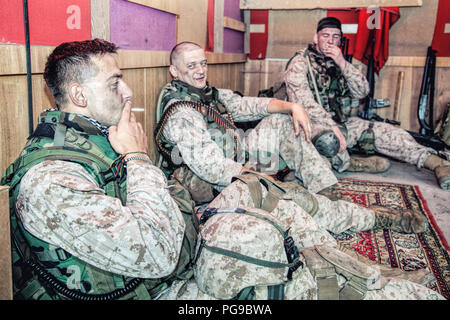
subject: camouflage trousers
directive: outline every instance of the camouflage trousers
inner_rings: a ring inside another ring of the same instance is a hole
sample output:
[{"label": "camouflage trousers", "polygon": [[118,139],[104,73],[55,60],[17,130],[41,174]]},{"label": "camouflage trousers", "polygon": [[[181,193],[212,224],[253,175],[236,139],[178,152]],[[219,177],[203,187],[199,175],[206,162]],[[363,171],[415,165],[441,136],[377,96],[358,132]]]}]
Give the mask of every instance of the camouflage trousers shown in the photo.
[{"label": "camouflage trousers", "polygon": [[[278,206],[271,212],[280,222],[282,226],[291,228],[289,232],[300,252],[305,249],[312,248],[317,245],[326,245],[333,248],[337,248],[337,242],[319,223],[294,202],[290,200],[280,200]],[[439,294],[421,285],[400,279],[392,278],[385,278],[383,283],[377,288],[367,292],[363,299],[432,299],[444,299]],[[294,272],[293,279],[285,284],[284,291],[284,300],[318,300],[318,284],[306,265]],[[159,299],[176,300],[213,300],[213,297],[199,290],[195,278],[188,281],[175,281],[170,288],[161,295]],[[214,207],[236,207],[248,202],[246,195],[246,185],[241,182],[237,181],[225,189],[209,206]],[[261,285],[255,287],[255,299],[267,300],[267,286]],[[376,274],[380,272],[373,266],[367,266],[367,270]],[[347,279],[339,275],[339,285],[344,286]],[[239,190],[245,194],[241,198],[238,194]],[[252,211],[252,207],[247,207],[247,211]]]},{"label": "camouflage trousers", "polygon": [[[387,282],[379,289],[367,291],[362,300],[446,300],[443,296],[436,292],[426,287],[407,280],[396,278],[386,278]],[[284,300],[318,300],[318,289],[316,281],[307,267],[293,273],[293,279],[284,285]],[[162,300],[216,300],[215,298],[199,290],[195,279],[189,280],[178,280],[173,283],[171,287],[158,298]],[[263,286],[255,286],[255,300],[267,300],[267,287]],[[345,285],[345,279],[342,279],[341,285]]]},{"label": "camouflage trousers", "polygon": [[[327,230],[337,234],[349,230],[357,232],[370,229],[374,226],[375,220],[375,215],[373,211],[369,209],[348,201],[341,200],[333,201],[322,195],[310,193],[317,200],[318,206],[318,210],[314,215],[313,220],[319,224],[321,230]],[[209,205],[209,207],[222,208],[249,207],[255,207],[254,203],[249,190],[248,185],[240,181],[235,181],[221,192]],[[305,211],[293,200],[280,200],[274,211],[287,212],[300,212],[298,216],[302,216]],[[302,231],[306,239],[310,239],[315,243],[319,243],[323,242],[325,238],[316,239],[315,234],[317,227],[309,227]],[[297,189],[290,189],[288,194],[290,198],[295,199],[297,193],[301,194],[302,188]],[[267,197],[267,189],[260,184],[263,198]],[[311,218],[308,214],[308,219]],[[302,224],[307,223],[303,221]]]},{"label": "camouflage trousers", "polygon": [[317,151],[312,143],[306,141],[304,133],[301,129],[299,135],[295,137],[291,116],[277,113],[262,119],[258,125],[247,133],[244,138],[245,143],[249,156],[249,160],[246,165],[247,167],[270,175],[275,173],[279,170],[280,156],[290,170],[294,170],[296,177],[302,181],[304,186],[311,192],[315,193],[337,183],[338,182],[329,165]]},{"label": "camouflage trousers", "polygon": [[[427,157],[431,154],[437,154],[434,150],[421,145],[407,132],[403,129],[387,123],[374,121],[373,130],[375,138],[375,149],[381,154],[415,165],[421,169]],[[369,127],[370,121],[355,117],[350,117],[346,125],[348,133],[346,142],[348,148],[355,146],[363,131]],[[347,150],[339,153],[334,157],[330,161],[334,169],[340,172],[345,171],[350,164],[350,159]],[[319,129],[314,129],[315,134]]]}]

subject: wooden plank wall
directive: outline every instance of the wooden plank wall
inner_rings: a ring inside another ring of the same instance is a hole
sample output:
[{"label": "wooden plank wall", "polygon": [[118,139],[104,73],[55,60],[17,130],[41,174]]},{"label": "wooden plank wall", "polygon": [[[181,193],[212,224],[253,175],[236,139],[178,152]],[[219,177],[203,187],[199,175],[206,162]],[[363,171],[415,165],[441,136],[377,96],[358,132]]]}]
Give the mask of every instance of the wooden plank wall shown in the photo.
[{"label": "wooden plank wall", "polygon": [[[28,90],[27,86],[25,45],[0,44],[0,99],[1,103],[0,116],[0,173],[4,171],[11,162],[15,160],[22,149],[29,134],[28,121],[29,117],[27,95]],[[133,91],[133,107],[138,120],[142,123],[148,136],[149,152],[153,163],[157,162],[157,154],[153,138],[156,104],[161,88],[172,79],[169,73],[169,51],[119,50],[118,57],[119,65],[123,71],[124,79]],[[170,1],[150,0],[137,0],[132,2],[152,6],[177,14],[177,42],[191,41],[205,47],[206,43],[206,27],[207,0],[174,0]],[[244,92],[243,74],[246,58],[245,54],[226,54],[220,53],[207,53],[209,68],[209,82],[216,86]],[[10,257],[9,210],[8,189],[0,186],[0,249],[0,299],[12,299],[12,278]],[[54,48],[50,46],[31,46],[33,118],[35,127],[39,114],[44,110],[55,105],[43,78],[46,59]],[[91,30],[92,38],[101,38],[110,41],[109,0],[91,0]]]},{"label": "wooden plank wall", "polygon": [[277,10],[284,9],[304,9],[327,8],[340,8],[355,7],[353,8],[372,6],[382,6],[386,7],[395,6],[415,6],[422,5],[422,0],[317,0],[313,1],[307,0],[263,0],[265,1],[257,0],[240,0],[240,5],[241,9],[273,9]]},{"label": "wooden plank wall", "polygon": [[0,251],[0,300],[12,300],[12,278],[11,253],[10,225],[9,212],[9,192],[7,187],[0,186],[0,244],[1,242]]},{"label": "wooden plank wall", "polygon": [[[379,109],[379,116],[392,119],[398,75],[400,71],[404,71],[404,82],[401,101],[399,107],[399,119],[403,128],[414,131],[418,131],[420,127],[417,118],[417,109],[420,89],[427,50],[433,38],[438,0],[430,0],[419,7],[400,7],[400,18],[393,26],[390,31],[389,59],[376,78],[375,98],[389,98],[392,106],[387,108]],[[282,80],[284,68],[287,61],[296,51],[304,47],[312,40],[317,23],[321,18],[326,16],[326,10],[318,9],[314,10],[271,10],[269,14],[269,36],[266,60],[249,60],[245,67],[245,88],[244,93],[248,95],[257,95],[258,91],[272,86],[276,82]],[[450,78],[450,58],[437,58],[434,118],[435,122],[442,114],[447,104],[450,100],[450,88],[448,79]],[[366,67],[354,59],[353,61],[366,75]],[[241,9],[244,2],[250,5],[249,1],[241,1]]]},{"label": "wooden plank wall", "polygon": [[[28,110],[25,47],[22,45],[0,44],[0,60],[9,62],[0,64],[0,99],[2,103],[0,121],[0,172],[3,172],[6,168],[18,155],[25,143],[28,135]],[[169,61],[169,52],[165,51],[119,50],[119,65],[123,70],[124,78],[134,93],[134,106],[137,117],[143,124],[148,136],[149,146],[149,152],[153,161],[157,160],[157,155],[153,139],[153,132],[155,125],[155,107],[160,89],[172,79],[168,71]],[[176,5],[170,5],[168,10],[181,12],[177,17],[177,42],[186,41],[192,41],[204,46],[206,45],[206,22],[207,0],[192,0],[188,1],[176,0]],[[244,88],[243,73],[246,56],[242,54],[207,53],[209,65],[209,81],[213,85],[243,92]],[[33,99],[33,116],[35,125],[40,112],[54,105],[53,99],[46,85],[42,75],[45,65],[46,58],[54,47],[40,46],[32,46],[31,55]],[[109,8],[109,0],[91,0],[91,10],[92,38],[98,37],[109,40],[109,13],[105,8]],[[133,1],[141,3],[168,5],[161,1]]]}]

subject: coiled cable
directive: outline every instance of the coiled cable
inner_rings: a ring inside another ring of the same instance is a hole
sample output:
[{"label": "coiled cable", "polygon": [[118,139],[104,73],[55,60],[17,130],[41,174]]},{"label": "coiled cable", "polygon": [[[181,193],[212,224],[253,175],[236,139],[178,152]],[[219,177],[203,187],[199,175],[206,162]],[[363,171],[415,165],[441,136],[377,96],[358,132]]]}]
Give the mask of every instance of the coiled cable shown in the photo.
[{"label": "coiled cable", "polygon": [[64,296],[74,300],[93,301],[106,301],[118,299],[134,290],[137,286],[143,282],[143,278],[134,278],[127,283],[124,288],[120,288],[104,294],[90,294],[81,292],[80,290],[70,289],[63,285],[57,278],[35,262],[25,258],[23,253],[13,232],[11,231],[13,243],[16,248],[21,260],[35,272],[39,279],[49,286],[49,288]]}]

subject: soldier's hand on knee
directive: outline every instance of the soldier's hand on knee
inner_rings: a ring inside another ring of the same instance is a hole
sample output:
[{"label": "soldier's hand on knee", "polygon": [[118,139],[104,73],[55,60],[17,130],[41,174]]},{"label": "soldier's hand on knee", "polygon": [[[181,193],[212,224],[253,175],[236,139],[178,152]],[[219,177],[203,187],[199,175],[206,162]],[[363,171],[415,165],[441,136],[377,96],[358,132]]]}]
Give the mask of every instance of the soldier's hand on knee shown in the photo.
[{"label": "soldier's hand on knee", "polygon": [[311,141],[311,137],[312,127],[310,119],[307,113],[304,108],[300,105],[295,103],[292,107],[292,117],[295,135],[298,136],[300,133],[300,126],[301,126],[305,134],[305,139],[309,142]]},{"label": "soldier's hand on knee", "polygon": [[140,152],[147,153],[147,138],[141,124],[137,122],[134,114],[131,110],[131,102],[128,101],[125,105],[119,123],[115,126],[111,126],[109,129],[109,140],[113,148],[117,153],[122,154],[132,152]]},{"label": "soldier's hand on knee", "polygon": [[338,137],[340,144],[339,152],[341,152],[347,149],[347,145],[346,140],[344,136],[340,130],[337,126],[334,126],[332,129],[336,136]]}]

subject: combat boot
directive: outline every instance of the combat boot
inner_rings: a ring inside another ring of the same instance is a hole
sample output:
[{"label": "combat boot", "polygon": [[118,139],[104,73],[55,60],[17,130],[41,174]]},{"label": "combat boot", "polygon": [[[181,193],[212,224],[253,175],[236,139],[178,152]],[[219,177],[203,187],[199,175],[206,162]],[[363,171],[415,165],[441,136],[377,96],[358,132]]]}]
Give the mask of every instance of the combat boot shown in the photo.
[{"label": "combat boot", "polygon": [[428,227],[428,223],[425,217],[421,214],[408,209],[398,208],[390,208],[379,206],[371,206],[370,208],[375,214],[375,223],[373,229],[388,229],[399,232],[404,233],[420,233],[426,231]]},{"label": "combat boot", "polygon": [[438,155],[430,154],[425,161],[424,166],[427,169],[434,171],[436,177],[441,188],[445,190],[450,190],[450,162],[437,156]]},{"label": "combat boot", "polygon": [[343,196],[339,190],[337,188],[338,184],[335,184],[322,190],[318,192],[317,193],[317,194],[322,195],[333,201],[339,200],[343,198]]},{"label": "combat boot", "polygon": [[388,159],[377,156],[364,157],[351,155],[350,158],[350,165],[346,171],[351,172],[362,172],[375,173],[379,173],[387,171],[390,167],[390,162]]}]

